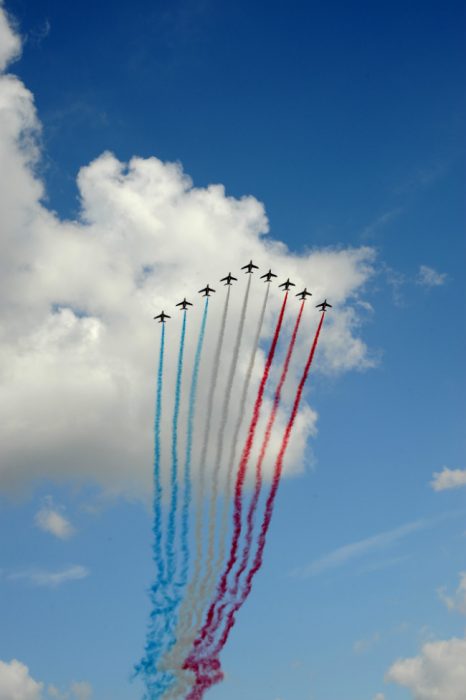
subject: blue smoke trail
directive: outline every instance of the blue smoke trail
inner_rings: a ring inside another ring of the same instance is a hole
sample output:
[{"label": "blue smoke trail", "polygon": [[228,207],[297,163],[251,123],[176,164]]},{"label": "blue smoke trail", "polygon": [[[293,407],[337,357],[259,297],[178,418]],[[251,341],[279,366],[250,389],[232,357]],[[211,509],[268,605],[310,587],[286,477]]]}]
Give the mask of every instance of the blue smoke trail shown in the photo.
[{"label": "blue smoke trail", "polygon": [[157,571],[156,578],[150,589],[151,612],[145,647],[144,657],[135,667],[135,673],[142,676],[146,687],[145,698],[152,700],[160,697],[163,693],[173,682],[172,674],[157,672],[157,662],[164,647],[164,626],[160,627],[160,619],[166,617],[169,612],[171,605],[163,586],[164,574],[164,563],[162,549],[162,499],[161,466],[161,428],[162,406],[163,373],[165,344],[165,327],[163,323],[161,333],[158,371],[157,378],[154,431],[154,492],[153,557]]},{"label": "blue smoke trail", "polygon": [[161,437],[160,435],[162,408],[163,371],[165,343],[165,324],[162,325],[157,382],[154,433],[154,523],[153,531],[154,537],[154,543],[153,554],[155,563],[157,567],[159,580],[162,580],[164,575],[164,564],[162,550],[162,490],[160,465],[161,457]]},{"label": "blue smoke trail", "polygon": [[173,580],[175,569],[175,561],[174,544],[176,525],[176,515],[178,495],[178,452],[177,448],[178,438],[178,422],[181,394],[181,385],[186,328],[186,310],[184,310],[178,358],[175,392],[175,399],[172,428],[172,442],[171,449],[172,457],[171,480],[171,500],[168,520],[167,541],[167,580],[166,582],[169,586]]},{"label": "blue smoke trail", "polygon": [[[183,485],[183,501],[181,519],[181,542],[182,560],[180,578],[176,583],[169,599],[167,595],[167,605],[164,611],[165,625],[163,631],[165,636],[164,649],[166,656],[177,641],[175,627],[176,611],[181,602],[183,590],[187,583],[190,557],[188,533],[189,529],[189,511],[192,493],[191,476],[191,467],[192,449],[194,434],[194,421],[196,406],[197,387],[208,312],[208,298],[206,298],[195,354],[189,395],[189,399]],[[159,671],[170,675],[170,680],[165,688],[171,687],[175,679],[174,675],[170,673],[170,659],[169,655],[160,659]],[[181,347],[180,348],[177,381],[178,390],[178,379],[181,375],[180,365]],[[176,451],[176,443],[172,439],[172,457]],[[168,584],[173,583],[173,579],[175,566],[173,564],[173,573],[172,578],[168,577]],[[175,403],[174,426],[177,407],[177,399],[175,396]],[[182,329],[182,342],[184,342],[183,331]]]}]

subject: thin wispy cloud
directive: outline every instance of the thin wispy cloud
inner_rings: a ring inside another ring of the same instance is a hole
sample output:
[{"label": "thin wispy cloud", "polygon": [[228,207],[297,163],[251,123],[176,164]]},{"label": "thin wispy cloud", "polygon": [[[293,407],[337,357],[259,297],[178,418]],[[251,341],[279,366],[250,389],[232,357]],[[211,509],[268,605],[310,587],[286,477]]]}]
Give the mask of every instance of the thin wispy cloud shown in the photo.
[{"label": "thin wispy cloud", "polygon": [[360,236],[364,239],[371,239],[380,234],[381,230],[387,226],[392,221],[400,216],[403,211],[401,207],[397,207],[384,212],[363,228]]},{"label": "thin wispy cloud", "polygon": [[363,574],[368,573],[375,572],[398,566],[404,563],[410,559],[410,555],[406,555],[402,556],[398,556],[389,558],[385,558],[365,565],[360,569],[359,573]]},{"label": "thin wispy cloud", "polygon": [[355,641],[353,644],[353,652],[357,655],[361,655],[366,653],[373,649],[377,644],[380,640],[380,632],[376,632],[369,637]]},{"label": "thin wispy cloud", "polygon": [[445,587],[438,588],[438,594],[440,599],[446,606],[448,610],[459,612],[462,614],[466,615],[466,572],[460,572],[460,582],[456,592],[452,595],[448,595]]},{"label": "thin wispy cloud", "polygon": [[57,571],[32,570],[10,573],[6,578],[11,581],[21,580],[36,586],[54,588],[58,587],[68,582],[83,579],[89,576],[90,572],[87,567],[80,565],[73,565]]},{"label": "thin wispy cloud", "polygon": [[403,195],[410,194],[417,191],[427,189],[434,185],[447,175],[452,164],[452,159],[450,158],[421,166],[414,170],[410,176],[409,176],[395,188],[394,193]]},{"label": "thin wispy cloud", "polygon": [[302,578],[307,578],[316,576],[330,570],[344,566],[355,560],[360,559],[369,554],[380,551],[393,545],[408,536],[429,526],[430,521],[423,519],[419,519],[396,528],[346,545],[338,548],[327,554],[315,560],[308,565],[297,569],[292,572],[292,575]]},{"label": "thin wispy cloud", "polygon": [[426,265],[420,265],[419,271],[416,279],[416,283],[421,286],[428,287],[436,287],[441,286],[446,283],[447,277],[447,273],[440,273],[433,268]]},{"label": "thin wispy cloud", "polygon": [[53,501],[49,496],[45,501],[43,505],[37,513],[35,517],[35,523],[38,528],[53,535],[58,538],[64,540],[69,538],[75,533],[75,529],[61,511],[62,509],[54,506]]}]

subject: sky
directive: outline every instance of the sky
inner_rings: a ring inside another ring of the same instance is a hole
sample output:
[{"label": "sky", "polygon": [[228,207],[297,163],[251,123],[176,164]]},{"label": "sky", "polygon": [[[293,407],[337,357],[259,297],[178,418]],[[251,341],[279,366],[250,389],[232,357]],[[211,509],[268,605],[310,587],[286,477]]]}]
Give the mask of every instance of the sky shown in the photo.
[{"label": "sky", "polygon": [[[209,0],[113,3],[111,12],[102,4],[11,0],[0,5],[0,553],[0,700],[137,700],[144,690],[131,673],[143,650],[149,606],[147,591],[154,575],[151,557],[151,450],[158,329],[151,325],[153,313],[254,258],[265,272],[270,266],[335,304],[322,333],[314,374],[291,442],[263,566],[222,657],[226,680],[208,692],[212,700],[243,697],[258,700],[465,700],[466,528],[464,261],[465,97],[464,2],[362,2],[214,3]],[[269,334],[281,298],[272,294],[265,328]],[[290,373],[295,380],[307,345],[301,340]],[[278,423],[283,426],[293,394],[287,385]],[[255,292],[251,305],[257,311],[263,298]],[[212,319],[220,318],[220,304],[211,306]],[[199,304],[190,318],[199,320]]]}]

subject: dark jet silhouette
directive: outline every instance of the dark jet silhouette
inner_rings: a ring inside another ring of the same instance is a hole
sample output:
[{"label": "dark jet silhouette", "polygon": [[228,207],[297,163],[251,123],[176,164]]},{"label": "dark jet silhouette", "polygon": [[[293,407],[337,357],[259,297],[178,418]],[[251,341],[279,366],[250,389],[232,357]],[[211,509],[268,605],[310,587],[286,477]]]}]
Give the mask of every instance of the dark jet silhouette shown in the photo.
[{"label": "dark jet silhouette", "polygon": [[159,320],[159,323],[165,323],[165,320],[172,317],[166,314],[165,313],[162,309],[162,312],[158,315],[154,317],[154,320]]},{"label": "dark jet silhouette", "polygon": [[311,292],[307,291],[307,288],[304,288],[304,290],[296,295],[298,297],[303,300],[305,300],[306,296],[311,296],[312,294]]},{"label": "dark jet silhouette", "polygon": [[257,265],[253,264],[252,260],[250,260],[250,262],[246,265],[241,268],[243,271],[243,269],[247,270],[246,274],[251,274],[254,268],[255,269],[259,269]]},{"label": "dark jet silhouette", "polygon": [[297,286],[289,280],[289,277],[285,282],[279,285],[280,288],[282,288],[287,291],[289,290],[290,286]]},{"label": "dark jet silhouette", "polygon": [[325,311],[327,307],[328,308],[333,308],[331,304],[328,303],[326,299],[321,303],[317,305],[316,304],[316,308],[320,308],[322,310],[320,311]]},{"label": "dark jet silhouette", "polygon": [[201,295],[206,296],[210,296],[210,293],[214,292],[215,294],[215,289],[211,288],[208,283],[205,288],[201,289],[198,293],[204,293]]},{"label": "dark jet silhouette", "polygon": [[272,277],[276,277],[278,276],[271,272],[271,269],[269,269],[269,271],[265,274],[260,277],[260,278],[265,280],[266,282],[270,282],[272,278]]},{"label": "dark jet silhouette", "polygon": [[187,306],[192,306],[192,303],[188,302],[185,297],[183,300],[175,305],[181,307],[182,310],[186,310],[187,308]]},{"label": "dark jet silhouette", "polygon": [[232,280],[237,281],[237,280],[238,279],[231,275],[231,272],[229,272],[227,276],[221,279],[220,281],[225,281],[225,285],[223,286],[227,286],[232,284]]}]

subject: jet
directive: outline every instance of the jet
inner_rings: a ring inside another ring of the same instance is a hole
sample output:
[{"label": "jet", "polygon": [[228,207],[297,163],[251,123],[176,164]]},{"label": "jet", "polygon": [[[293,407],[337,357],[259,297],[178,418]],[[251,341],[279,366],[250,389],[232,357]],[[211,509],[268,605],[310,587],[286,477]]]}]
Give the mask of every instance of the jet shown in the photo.
[{"label": "jet", "polygon": [[304,290],[296,295],[298,297],[300,297],[300,299],[305,300],[306,296],[311,296],[312,294],[312,293],[307,291],[307,288],[304,288]]},{"label": "jet", "polygon": [[198,293],[203,293],[203,296],[210,296],[210,293],[213,292],[215,293],[215,289],[211,288],[208,283],[205,288],[201,289]]},{"label": "jet", "polygon": [[232,280],[237,281],[237,280],[238,279],[231,275],[231,272],[229,272],[227,276],[221,279],[220,281],[225,281],[225,285],[223,286],[228,286],[232,284]]},{"label": "jet", "polygon": [[171,318],[169,315],[165,314],[165,313],[162,309],[162,312],[158,315],[154,317],[154,321],[155,320],[159,319],[159,323],[165,323],[165,319],[170,318]]},{"label": "jet", "polygon": [[323,313],[325,311],[327,307],[332,309],[332,305],[328,303],[326,299],[321,303],[317,305],[316,304],[316,308],[320,308]]},{"label": "jet", "polygon": [[187,308],[187,306],[192,306],[192,303],[188,302],[185,297],[183,300],[175,305],[181,307],[182,310],[186,310]]},{"label": "jet", "polygon": [[289,280],[289,277],[285,282],[279,285],[280,288],[284,288],[287,292],[289,290],[290,286],[297,286]]},{"label": "jet", "polygon": [[265,279],[266,282],[271,282],[271,278],[273,277],[277,277],[278,276],[271,272],[271,269],[269,269],[269,271],[265,274],[260,277],[261,279]]},{"label": "jet", "polygon": [[247,270],[246,274],[251,274],[254,268],[255,269],[259,269],[257,265],[253,264],[252,260],[250,260],[250,262],[246,265],[241,268],[243,271],[243,269]]}]

